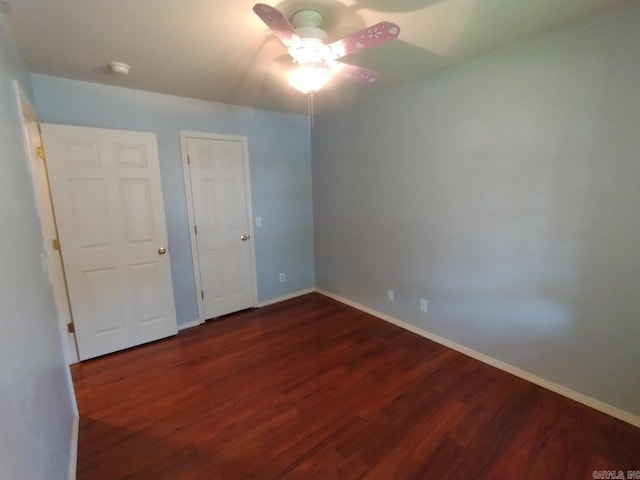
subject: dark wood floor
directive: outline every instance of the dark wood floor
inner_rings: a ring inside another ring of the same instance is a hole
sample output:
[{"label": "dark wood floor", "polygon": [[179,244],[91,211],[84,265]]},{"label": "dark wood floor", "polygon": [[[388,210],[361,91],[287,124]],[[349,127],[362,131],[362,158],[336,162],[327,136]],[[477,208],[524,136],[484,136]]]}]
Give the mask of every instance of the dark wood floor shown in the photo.
[{"label": "dark wood floor", "polygon": [[81,415],[77,479],[81,480],[118,479],[356,479],[591,479],[595,470],[640,470],[640,430],[353,309],[314,293],[300,298],[212,322],[180,333],[177,337],[75,365],[72,370]]}]

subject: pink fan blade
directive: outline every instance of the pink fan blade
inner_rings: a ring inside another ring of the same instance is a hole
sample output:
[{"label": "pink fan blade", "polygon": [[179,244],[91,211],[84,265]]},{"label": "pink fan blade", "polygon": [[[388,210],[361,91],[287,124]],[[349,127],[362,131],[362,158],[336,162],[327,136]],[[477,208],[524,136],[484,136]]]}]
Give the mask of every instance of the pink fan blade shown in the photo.
[{"label": "pink fan blade", "polygon": [[258,3],[253,8],[253,10],[257,15],[273,32],[287,47],[291,46],[299,42],[299,38],[290,22],[287,19],[281,12],[269,5]]},{"label": "pink fan blade", "polygon": [[393,23],[385,21],[362,30],[342,39],[327,45],[334,55],[338,58],[354,53],[363,49],[391,41],[397,38],[400,32],[400,27]]},{"label": "pink fan blade", "polygon": [[366,69],[367,68],[336,62],[338,67],[338,73],[353,81],[357,83],[368,84],[372,83],[377,80],[378,73],[372,70]]}]

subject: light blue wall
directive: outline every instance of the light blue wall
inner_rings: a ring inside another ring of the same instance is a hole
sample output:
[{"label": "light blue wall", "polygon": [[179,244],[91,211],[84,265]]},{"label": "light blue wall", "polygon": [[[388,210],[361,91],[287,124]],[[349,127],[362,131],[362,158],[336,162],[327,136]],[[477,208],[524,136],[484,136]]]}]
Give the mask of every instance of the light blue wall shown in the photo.
[{"label": "light blue wall", "polygon": [[[317,117],[313,140],[313,174],[317,286],[323,288],[490,356],[639,416],[640,410],[640,126],[640,2],[629,2],[625,7],[608,11],[569,27],[531,39],[341,111]],[[427,315],[418,312],[420,297],[430,301]],[[388,288],[395,289],[395,303],[385,299]]]},{"label": "light blue wall", "polygon": [[13,480],[62,479],[67,478],[75,405],[69,390],[69,372],[64,360],[52,290],[42,263],[43,239],[36,211],[34,193],[21,133],[21,123],[12,81],[18,80],[26,92],[30,92],[28,73],[13,43],[4,16],[0,15],[0,478]]},{"label": "light blue wall", "polygon": [[[309,131],[307,117],[226,105],[197,100],[38,75],[32,75],[37,110],[43,122],[68,124],[94,127],[149,131],[157,134],[171,257],[171,262],[177,312],[179,324],[197,319],[197,304],[191,252],[180,143],[180,130],[240,135],[248,136],[254,216],[262,216],[263,227],[255,229],[255,241],[259,300],[265,301],[314,286],[312,197]],[[287,281],[279,283],[279,272],[285,272]]]}]

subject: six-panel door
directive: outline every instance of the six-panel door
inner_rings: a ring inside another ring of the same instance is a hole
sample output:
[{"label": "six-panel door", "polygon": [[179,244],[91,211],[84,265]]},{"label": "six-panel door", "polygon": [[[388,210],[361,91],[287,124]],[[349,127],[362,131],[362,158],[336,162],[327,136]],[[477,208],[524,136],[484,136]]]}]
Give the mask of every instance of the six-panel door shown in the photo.
[{"label": "six-panel door", "polygon": [[156,138],[152,133],[123,131],[48,124],[43,124],[42,130],[52,197],[62,250],[64,266],[80,359],[87,359],[175,334],[177,329]]},{"label": "six-panel door", "polygon": [[196,243],[205,319],[213,318],[254,306],[253,271],[247,195],[247,181],[245,169],[244,144],[238,140],[187,137],[187,152],[190,159],[189,170],[194,220],[197,228]]}]

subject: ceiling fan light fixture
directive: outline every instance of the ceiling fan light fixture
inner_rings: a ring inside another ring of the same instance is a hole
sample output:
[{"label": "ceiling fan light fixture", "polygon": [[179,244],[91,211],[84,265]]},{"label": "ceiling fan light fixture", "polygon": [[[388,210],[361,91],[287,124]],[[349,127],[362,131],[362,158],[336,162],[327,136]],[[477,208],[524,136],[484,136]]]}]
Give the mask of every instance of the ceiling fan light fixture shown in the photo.
[{"label": "ceiling fan light fixture", "polygon": [[306,94],[318,92],[330,80],[332,73],[330,69],[326,65],[319,63],[311,63],[307,64],[301,64],[289,74],[289,84],[299,91]]},{"label": "ceiling fan light fixture", "polygon": [[361,84],[370,84],[377,79],[377,73],[372,70],[338,61],[343,57],[380,44],[395,40],[400,32],[400,27],[395,23],[383,21],[328,44],[326,32],[321,28],[323,17],[321,13],[312,9],[301,10],[295,13],[290,21],[281,11],[267,4],[259,3],[253,6],[254,12],[280,41],[288,48],[289,53],[298,67],[289,74],[289,84],[303,93],[319,92],[335,73]]},{"label": "ceiling fan light fixture", "polygon": [[302,64],[313,63],[319,63],[331,59],[331,58],[326,49],[324,42],[319,39],[307,37],[308,38],[302,38],[297,42],[289,47],[288,48],[289,54],[291,55],[295,62]]}]

